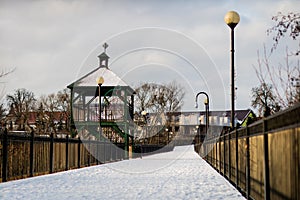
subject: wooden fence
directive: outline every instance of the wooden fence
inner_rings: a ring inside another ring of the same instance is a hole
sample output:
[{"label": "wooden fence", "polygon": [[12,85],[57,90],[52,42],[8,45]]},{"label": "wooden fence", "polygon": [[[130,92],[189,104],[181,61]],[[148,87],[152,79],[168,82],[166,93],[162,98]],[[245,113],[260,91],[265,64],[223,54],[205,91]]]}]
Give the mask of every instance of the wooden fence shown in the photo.
[{"label": "wooden fence", "polygon": [[43,136],[35,135],[32,133],[17,134],[4,131],[0,133],[0,182],[30,177],[83,167],[128,159],[129,157],[134,158],[173,150],[174,145],[152,145],[150,144],[136,145],[127,152],[124,151],[125,145],[124,143],[112,143],[108,141],[83,140],[66,137],[67,138],[56,138],[52,135],[47,137]]},{"label": "wooden fence", "polygon": [[[53,135],[51,137],[35,136],[34,133],[20,135],[7,132],[7,131],[0,132],[0,180],[1,182],[40,175],[89,166],[109,162],[117,161],[125,159],[124,147],[124,143],[117,144],[113,144],[109,142],[76,139],[67,137],[65,138],[54,138]],[[96,155],[101,152],[101,156]]]},{"label": "wooden fence", "polygon": [[249,199],[300,199],[300,135],[300,104],[285,111],[252,124],[245,128],[240,129],[222,135],[218,138],[212,138],[202,144],[195,144],[195,149],[201,156],[205,158],[207,162],[226,178]]}]

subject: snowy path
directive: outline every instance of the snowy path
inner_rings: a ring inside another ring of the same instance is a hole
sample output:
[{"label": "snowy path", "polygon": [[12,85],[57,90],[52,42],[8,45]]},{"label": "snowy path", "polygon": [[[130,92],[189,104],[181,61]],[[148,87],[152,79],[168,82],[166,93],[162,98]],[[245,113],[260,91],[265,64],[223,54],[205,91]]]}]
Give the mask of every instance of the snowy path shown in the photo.
[{"label": "snowy path", "polygon": [[48,175],[3,183],[0,184],[0,199],[44,199],[136,199],[244,199],[238,191],[232,186],[193,151],[193,146],[185,146],[181,147],[175,147],[174,151],[136,159],[129,160],[113,163],[74,170]]}]

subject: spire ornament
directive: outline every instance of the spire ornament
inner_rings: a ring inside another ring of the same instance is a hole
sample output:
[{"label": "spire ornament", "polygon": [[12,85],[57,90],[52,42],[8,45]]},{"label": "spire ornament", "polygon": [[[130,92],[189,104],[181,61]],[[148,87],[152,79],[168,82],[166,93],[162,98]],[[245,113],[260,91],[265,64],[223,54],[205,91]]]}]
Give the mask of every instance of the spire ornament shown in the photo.
[{"label": "spire ornament", "polygon": [[104,53],[106,53],[106,49],[107,49],[109,45],[105,42],[103,45],[104,51]]}]

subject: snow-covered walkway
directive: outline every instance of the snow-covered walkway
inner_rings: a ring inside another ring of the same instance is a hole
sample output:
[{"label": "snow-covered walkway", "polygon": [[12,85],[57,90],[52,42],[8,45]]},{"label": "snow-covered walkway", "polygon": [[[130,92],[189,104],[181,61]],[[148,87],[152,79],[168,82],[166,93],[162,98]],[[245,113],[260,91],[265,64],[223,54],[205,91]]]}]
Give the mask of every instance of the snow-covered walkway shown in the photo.
[{"label": "snow-covered walkway", "polygon": [[44,199],[136,199],[236,199],[244,199],[238,191],[232,186],[193,151],[193,146],[175,147],[174,152],[163,153],[146,157],[107,164],[42,176],[9,182],[0,184],[0,199]]}]

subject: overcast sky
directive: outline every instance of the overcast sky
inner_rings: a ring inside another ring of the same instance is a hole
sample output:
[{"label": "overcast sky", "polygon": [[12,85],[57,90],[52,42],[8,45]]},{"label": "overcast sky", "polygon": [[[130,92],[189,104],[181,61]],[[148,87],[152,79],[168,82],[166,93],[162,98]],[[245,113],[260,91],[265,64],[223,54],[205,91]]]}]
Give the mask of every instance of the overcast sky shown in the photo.
[{"label": "overcast sky", "polygon": [[[224,22],[224,17],[227,11],[234,10],[240,14],[241,20],[235,30],[236,68],[236,109],[243,109],[250,108],[251,96],[251,88],[259,85],[253,66],[257,64],[257,50],[262,50],[263,44],[270,48],[272,44],[271,37],[266,35],[266,30],[273,25],[271,18],[279,12],[299,12],[300,1],[294,0],[235,1],[231,0],[199,1],[195,0],[185,1],[107,1],[48,1],[0,1],[0,64],[1,70],[7,70],[15,68],[14,72],[5,78],[1,86],[4,90],[4,94],[13,93],[14,89],[25,88],[34,92],[36,96],[53,93],[63,89],[69,84],[98,66],[98,55],[103,51],[102,44],[106,41],[109,45],[107,53],[110,57],[110,69],[118,75],[133,87],[142,82],[166,83],[174,80],[185,87],[186,93],[185,104],[183,110],[194,110],[194,98],[196,93],[202,91],[209,93],[211,100],[211,110],[230,109],[230,29]],[[198,101],[203,101],[202,96]]]}]

